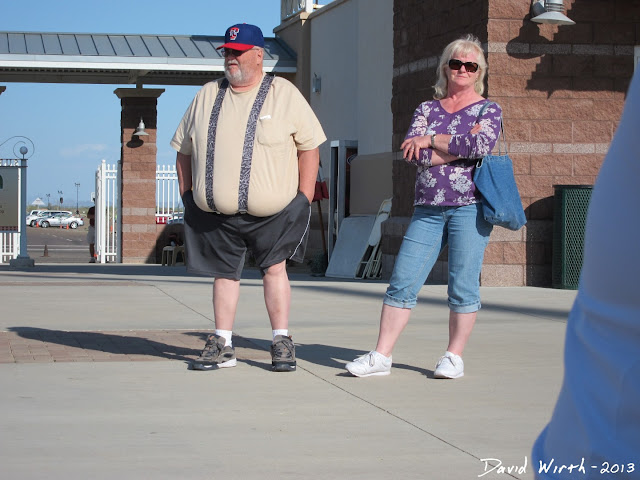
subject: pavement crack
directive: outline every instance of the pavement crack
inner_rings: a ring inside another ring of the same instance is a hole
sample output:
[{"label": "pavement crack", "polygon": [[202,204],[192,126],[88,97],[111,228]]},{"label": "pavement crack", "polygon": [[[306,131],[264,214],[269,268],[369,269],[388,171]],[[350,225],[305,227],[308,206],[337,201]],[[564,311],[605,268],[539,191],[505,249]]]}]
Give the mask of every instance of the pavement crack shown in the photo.
[{"label": "pavement crack", "polygon": [[[348,395],[369,405],[374,408],[400,421],[450,447],[480,462],[484,461],[478,456],[456,445],[408,420],[389,410],[379,406],[364,398],[359,396],[305,368],[298,365],[297,368],[306,372],[323,382],[328,384]],[[507,472],[503,472],[506,476],[517,480],[521,478],[512,475]],[[490,461],[490,465],[495,466]]]},{"label": "pavement crack", "polygon": [[173,300],[180,305],[184,307],[188,310],[192,312],[205,319],[211,323],[214,323],[214,321],[206,315],[196,310],[187,304],[185,303],[175,296],[167,292],[157,285],[150,285],[165,295]]}]

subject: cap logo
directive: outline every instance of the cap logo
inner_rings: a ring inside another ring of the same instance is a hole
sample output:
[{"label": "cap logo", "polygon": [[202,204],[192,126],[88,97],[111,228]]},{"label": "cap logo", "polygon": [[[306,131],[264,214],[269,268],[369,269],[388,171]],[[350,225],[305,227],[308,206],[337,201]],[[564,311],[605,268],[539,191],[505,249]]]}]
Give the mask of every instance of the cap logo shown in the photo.
[{"label": "cap logo", "polygon": [[264,48],[264,38],[261,29],[255,25],[245,24],[235,24],[226,29],[224,37],[225,43],[215,48],[218,50],[224,48],[239,49],[243,51],[256,47]]}]

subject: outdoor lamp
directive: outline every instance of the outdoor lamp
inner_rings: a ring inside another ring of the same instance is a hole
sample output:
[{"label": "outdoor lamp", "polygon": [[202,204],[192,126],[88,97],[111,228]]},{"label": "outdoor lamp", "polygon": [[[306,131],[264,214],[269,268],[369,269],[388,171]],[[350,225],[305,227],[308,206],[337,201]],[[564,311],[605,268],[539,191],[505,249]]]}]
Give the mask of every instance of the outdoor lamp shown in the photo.
[{"label": "outdoor lamp", "polygon": [[140,122],[136,130],[133,134],[135,136],[148,136],[148,135],[145,131],[145,125],[141,116]]},{"label": "outdoor lamp", "polygon": [[538,23],[554,24],[559,25],[575,25],[575,22],[563,14],[564,8],[563,0],[534,0],[531,6],[531,20]]}]

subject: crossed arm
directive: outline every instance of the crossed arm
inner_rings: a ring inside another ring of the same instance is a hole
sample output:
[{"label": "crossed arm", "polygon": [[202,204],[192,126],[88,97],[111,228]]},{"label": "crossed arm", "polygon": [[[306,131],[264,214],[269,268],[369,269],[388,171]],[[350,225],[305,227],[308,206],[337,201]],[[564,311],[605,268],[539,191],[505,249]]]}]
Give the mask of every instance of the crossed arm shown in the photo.
[{"label": "crossed arm", "polygon": [[[431,159],[432,166],[438,166],[458,159],[459,158],[448,153],[448,146],[452,135],[441,134],[437,134],[435,144],[432,144],[431,135],[413,137],[404,140],[400,147],[403,151],[403,158],[408,161],[420,161],[420,149],[432,148]],[[472,128],[469,133],[474,134],[479,133],[481,129],[481,124],[475,124]]]}]

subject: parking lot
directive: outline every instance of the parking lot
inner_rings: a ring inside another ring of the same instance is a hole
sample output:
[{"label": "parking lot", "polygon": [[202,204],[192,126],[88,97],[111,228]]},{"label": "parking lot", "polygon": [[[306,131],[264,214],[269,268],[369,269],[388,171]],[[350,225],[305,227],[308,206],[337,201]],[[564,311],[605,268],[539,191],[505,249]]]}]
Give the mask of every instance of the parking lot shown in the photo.
[{"label": "parking lot", "polygon": [[59,228],[55,227],[45,228],[38,228],[26,227],[27,239],[27,249],[29,257],[33,259],[36,264],[49,263],[87,263],[89,259],[88,245],[86,239],[88,228],[88,221],[85,225],[76,229]]}]

